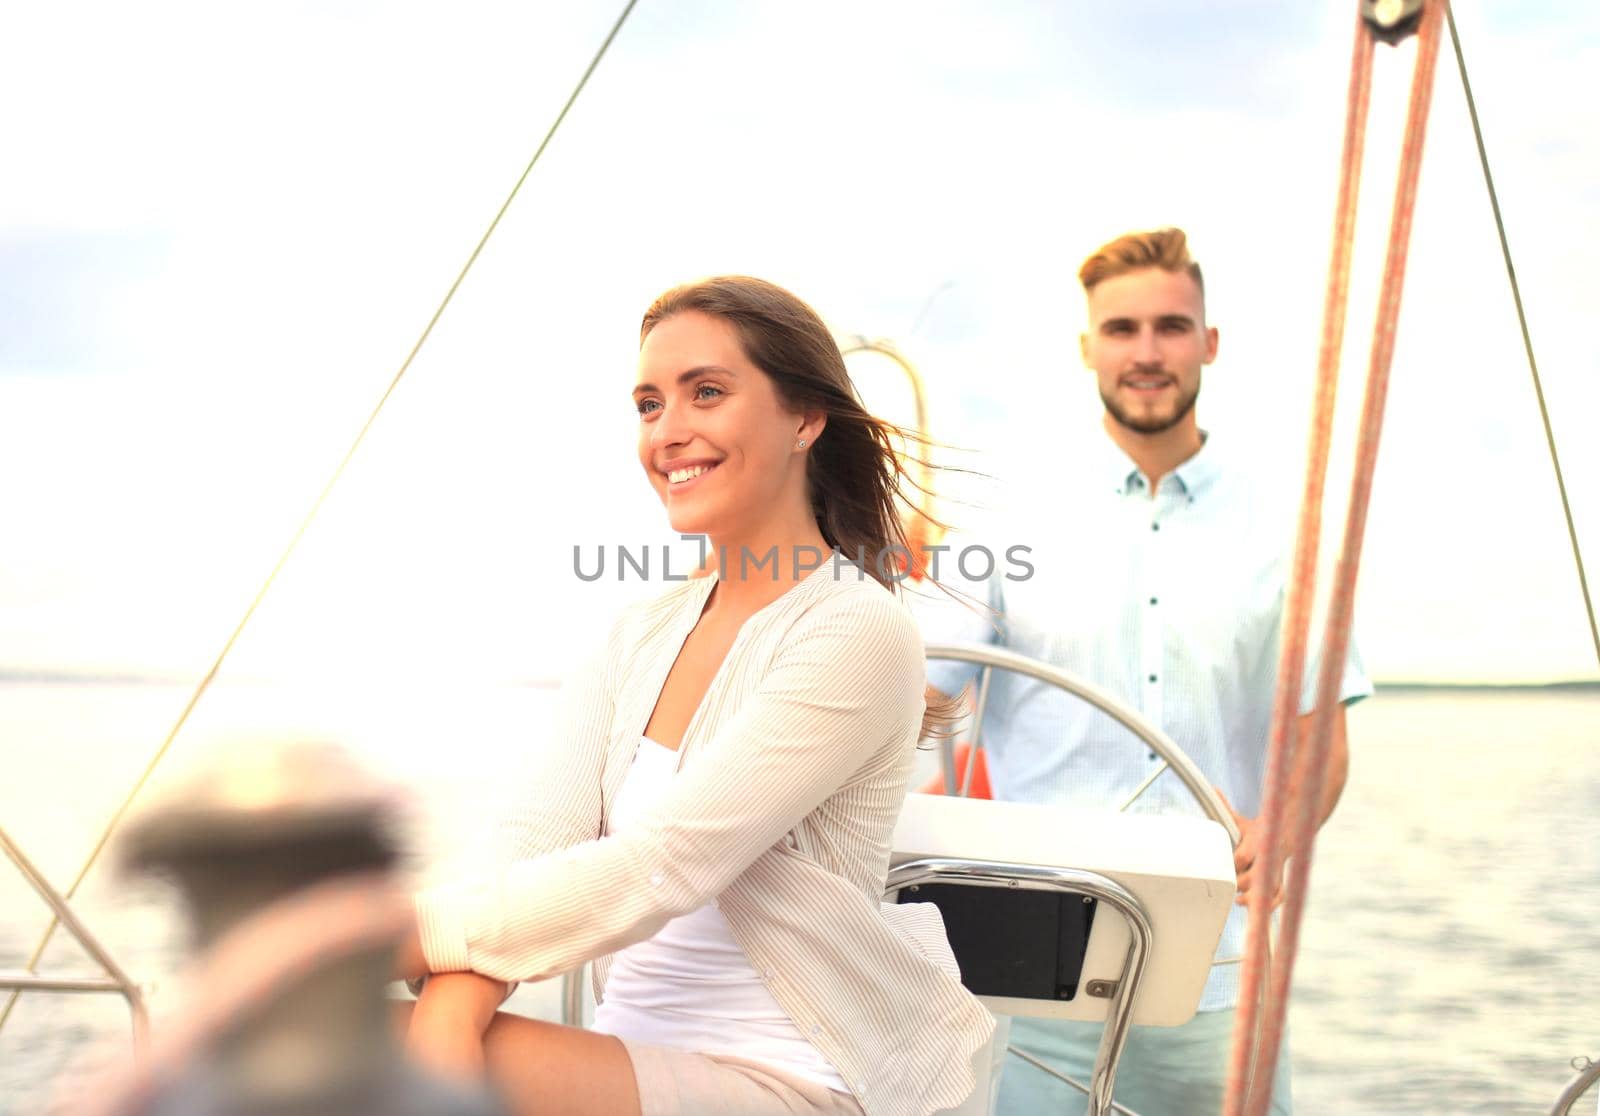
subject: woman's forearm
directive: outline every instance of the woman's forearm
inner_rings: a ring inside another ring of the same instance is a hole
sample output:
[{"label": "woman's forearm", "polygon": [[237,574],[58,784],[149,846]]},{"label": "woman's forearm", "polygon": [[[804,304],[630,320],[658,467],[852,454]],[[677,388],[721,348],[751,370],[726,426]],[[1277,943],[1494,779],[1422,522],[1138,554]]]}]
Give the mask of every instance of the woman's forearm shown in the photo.
[{"label": "woman's forearm", "polygon": [[480,1035],[486,1030],[496,1011],[507,996],[508,987],[506,983],[471,972],[432,974],[424,985],[416,1009],[417,1015],[452,1020]]},{"label": "woman's forearm", "polygon": [[416,1014],[435,1019],[449,1018],[481,1035],[499,1006],[507,996],[509,987],[506,983],[468,971],[431,974],[423,952],[419,930],[415,926],[397,946],[396,967],[398,978],[409,981],[427,977],[419,993]]},{"label": "woman's forearm", "polygon": [[503,983],[468,972],[433,974],[428,978],[409,1020],[406,1043],[410,1056],[436,1073],[468,1080],[479,1080],[485,1072],[484,1038],[507,988]]}]

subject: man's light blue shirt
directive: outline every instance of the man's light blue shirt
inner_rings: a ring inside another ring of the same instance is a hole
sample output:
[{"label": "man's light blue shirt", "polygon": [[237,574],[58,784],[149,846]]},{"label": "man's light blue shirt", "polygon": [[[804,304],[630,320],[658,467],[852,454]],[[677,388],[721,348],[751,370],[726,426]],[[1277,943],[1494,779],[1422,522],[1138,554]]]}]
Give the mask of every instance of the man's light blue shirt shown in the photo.
[{"label": "man's light blue shirt", "polygon": [[[1106,434],[1095,431],[1076,460],[1053,459],[1019,495],[1020,514],[1008,514],[996,535],[959,542],[942,559],[936,578],[987,603],[997,615],[991,618],[947,601],[925,602],[918,610],[926,640],[993,643],[1065,669],[1103,688],[1162,729],[1246,817],[1259,810],[1278,657],[1292,519],[1207,438],[1200,451],[1161,479],[1152,500],[1148,479]],[[983,735],[994,793],[1000,799],[1116,809],[1160,763],[1137,738],[1097,709],[1053,687],[1000,670],[992,679]],[[1133,812],[1200,814],[1200,809],[1175,775],[1167,771],[1130,807]],[[1237,1002],[1237,964],[1215,967],[1201,999],[1200,1011],[1227,1009]],[[930,661],[929,682],[953,694],[976,675],[976,667]],[[1372,692],[1352,645],[1342,680],[1340,701],[1351,702]],[[1243,951],[1245,911],[1234,908],[1216,955],[1233,958]],[[1312,710],[1316,674],[1313,660],[1302,686],[1301,712]],[[958,567],[959,551],[978,544],[994,555],[996,570],[986,578],[984,556],[972,551]],[[1023,564],[1005,559],[1008,547],[1030,547]]]}]

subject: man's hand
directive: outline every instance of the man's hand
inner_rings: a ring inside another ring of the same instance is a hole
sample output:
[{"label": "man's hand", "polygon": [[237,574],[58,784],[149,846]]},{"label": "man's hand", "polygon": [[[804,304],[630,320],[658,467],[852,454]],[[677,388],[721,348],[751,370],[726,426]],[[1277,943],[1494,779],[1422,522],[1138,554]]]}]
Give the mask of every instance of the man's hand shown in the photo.
[{"label": "man's hand", "polygon": [[[1262,828],[1259,818],[1249,818],[1241,815],[1218,788],[1217,793],[1229,811],[1241,833],[1241,839],[1234,851],[1234,862],[1237,879],[1236,904],[1248,905],[1250,889],[1261,884],[1261,875],[1256,871],[1257,862],[1264,852],[1261,843]],[[1275,880],[1271,882],[1271,910],[1281,905],[1284,868],[1288,859],[1287,855],[1280,862]]]},{"label": "man's hand", "polygon": [[[1334,710],[1327,762],[1327,770],[1317,811],[1317,826],[1325,824],[1337,804],[1347,780],[1349,763],[1345,708],[1341,706]],[[1237,878],[1237,904],[1247,904],[1250,888],[1263,885],[1255,866],[1264,852],[1261,842],[1260,818],[1247,818],[1237,812],[1219,788],[1215,788],[1241,831],[1241,840],[1235,851],[1235,867]],[[1285,849],[1276,879],[1271,882],[1271,910],[1281,906],[1284,869],[1296,850],[1291,847]],[[1298,804],[1292,792],[1284,813],[1285,831],[1280,839],[1287,843],[1297,814]],[[1298,738],[1303,741],[1309,739],[1313,730],[1314,714],[1304,714],[1298,720]]]}]

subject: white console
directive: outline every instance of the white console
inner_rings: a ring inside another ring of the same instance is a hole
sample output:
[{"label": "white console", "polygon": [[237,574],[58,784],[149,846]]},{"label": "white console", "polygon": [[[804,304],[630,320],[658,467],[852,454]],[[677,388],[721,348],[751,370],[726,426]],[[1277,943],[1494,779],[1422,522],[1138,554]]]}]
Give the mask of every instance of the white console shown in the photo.
[{"label": "white console", "polygon": [[[1193,1017],[1236,892],[1233,859],[1227,835],[1220,825],[1206,819],[1090,811],[937,795],[909,794],[894,836],[891,868],[930,858],[1073,869],[1106,878],[1130,893],[1147,916],[1152,931],[1149,956],[1132,1005],[1132,1023],[1175,1026]],[[1104,1021],[1131,943],[1128,923],[1108,902],[1086,903],[1079,893],[1055,899],[1027,888],[1026,878],[1015,885],[937,884],[900,896],[901,902],[929,899],[942,903],[967,983],[996,1014]],[[997,988],[1026,995],[994,995]]]}]

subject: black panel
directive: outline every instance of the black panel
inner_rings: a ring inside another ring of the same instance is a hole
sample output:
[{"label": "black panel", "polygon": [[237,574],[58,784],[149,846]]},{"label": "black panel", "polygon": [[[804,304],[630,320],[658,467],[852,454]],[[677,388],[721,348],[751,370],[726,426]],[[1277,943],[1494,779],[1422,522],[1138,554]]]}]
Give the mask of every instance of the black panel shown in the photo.
[{"label": "black panel", "polygon": [[975,994],[1036,999],[1071,1000],[1076,996],[1097,901],[1081,895],[1052,891],[937,884],[899,891],[898,902],[931,902],[939,907],[965,986]]}]

